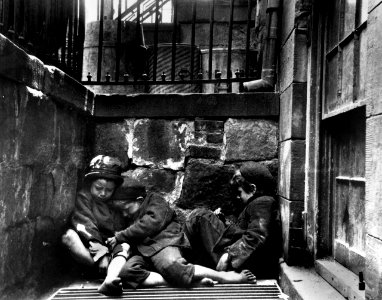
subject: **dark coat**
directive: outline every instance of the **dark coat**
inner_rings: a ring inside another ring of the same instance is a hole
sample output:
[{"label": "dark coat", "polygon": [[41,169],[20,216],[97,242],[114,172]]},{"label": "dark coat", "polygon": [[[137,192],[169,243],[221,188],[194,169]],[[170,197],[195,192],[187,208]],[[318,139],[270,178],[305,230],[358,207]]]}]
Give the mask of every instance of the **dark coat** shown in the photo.
[{"label": "dark coat", "polygon": [[189,242],[182,231],[182,227],[178,220],[176,213],[162,197],[156,193],[151,193],[146,196],[139,209],[132,221],[130,226],[123,230],[115,233],[115,237],[119,243],[127,242],[137,248],[142,256],[149,257],[155,254],[167,246],[189,247]]},{"label": "dark coat", "polygon": [[71,220],[72,226],[80,236],[82,240],[88,243],[90,241],[97,241],[102,244],[105,244],[106,238],[114,236],[114,232],[120,230],[126,226],[122,215],[111,206],[110,202],[100,202],[93,199],[88,188],[84,188],[77,193],[77,196],[74,209]]},{"label": "dark coat", "polygon": [[[231,258],[231,264],[233,268],[238,269],[248,268],[250,269],[267,271],[268,270],[273,272],[278,262],[278,257],[280,248],[279,231],[276,202],[274,198],[269,196],[262,196],[257,198],[251,198],[249,203],[240,214],[236,223],[228,226],[216,244],[214,249],[218,250],[224,248],[229,254]],[[265,276],[270,276],[274,274],[265,274]]]}]

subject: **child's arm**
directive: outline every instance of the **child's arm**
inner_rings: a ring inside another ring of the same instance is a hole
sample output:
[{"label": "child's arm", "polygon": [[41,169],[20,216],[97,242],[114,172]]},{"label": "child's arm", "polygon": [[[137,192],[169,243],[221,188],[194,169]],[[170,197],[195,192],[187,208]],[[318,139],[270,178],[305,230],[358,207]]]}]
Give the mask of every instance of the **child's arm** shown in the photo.
[{"label": "child's arm", "polygon": [[98,228],[96,224],[96,220],[91,209],[91,205],[89,197],[83,192],[79,192],[77,196],[76,202],[71,221],[74,228],[77,231],[81,238],[87,241],[96,241],[103,244],[102,238]]},{"label": "child's arm", "polygon": [[148,199],[145,200],[141,207],[143,211],[134,223],[130,226],[124,230],[115,233],[115,237],[119,243],[124,242],[128,242],[134,240],[142,240],[145,238],[154,236],[163,230],[171,221],[174,215],[174,211],[170,208],[166,201],[158,194],[150,194]]}]

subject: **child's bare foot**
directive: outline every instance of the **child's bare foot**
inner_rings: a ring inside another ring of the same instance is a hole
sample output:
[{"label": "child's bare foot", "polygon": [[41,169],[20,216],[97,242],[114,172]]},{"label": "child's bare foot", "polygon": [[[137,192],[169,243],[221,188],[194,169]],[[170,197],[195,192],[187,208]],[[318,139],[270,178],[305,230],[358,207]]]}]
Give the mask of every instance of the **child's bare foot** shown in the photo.
[{"label": "child's bare foot", "polygon": [[221,272],[225,274],[223,276],[224,278],[223,283],[250,283],[255,284],[256,282],[256,277],[253,273],[248,270],[244,270],[239,273],[234,271],[223,272]]},{"label": "child's bare foot", "polygon": [[120,278],[118,277],[111,280],[109,280],[106,278],[105,280],[98,289],[98,292],[108,296],[117,296],[122,294],[123,292],[122,287],[122,283]]},{"label": "child's bare foot", "polygon": [[195,287],[202,286],[207,286],[211,287],[215,285],[216,282],[209,278],[203,278],[203,279],[193,282],[193,284],[191,284]]}]

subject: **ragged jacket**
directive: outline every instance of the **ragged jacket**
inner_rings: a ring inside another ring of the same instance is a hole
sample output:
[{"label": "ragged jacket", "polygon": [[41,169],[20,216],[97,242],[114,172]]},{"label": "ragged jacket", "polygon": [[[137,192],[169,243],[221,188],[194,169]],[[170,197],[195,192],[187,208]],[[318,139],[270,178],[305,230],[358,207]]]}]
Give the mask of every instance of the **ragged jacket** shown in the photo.
[{"label": "ragged jacket", "polygon": [[99,243],[104,245],[107,238],[114,236],[114,232],[120,230],[126,226],[122,215],[112,207],[109,202],[105,202],[95,201],[91,195],[89,189],[85,188],[78,192],[74,210],[72,215],[71,222],[73,227],[84,241],[96,241]]},{"label": "ragged jacket", "polygon": [[248,268],[255,271],[256,275],[258,270],[267,270],[271,264],[277,264],[277,257],[279,249],[279,239],[277,216],[277,209],[275,199],[269,196],[262,196],[257,198],[252,197],[247,205],[239,216],[236,224],[229,225],[216,244],[215,249],[220,249],[224,248],[228,252],[231,259],[231,264],[234,269],[239,269]]},{"label": "ragged jacket", "polygon": [[189,242],[182,231],[182,227],[178,220],[176,213],[160,195],[156,193],[151,193],[146,196],[139,209],[131,221],[131,225],[125,229],[114,234],[119,243],[126,242],[136,247],[140,254],[148,258],[168,246],[189,247]]}]

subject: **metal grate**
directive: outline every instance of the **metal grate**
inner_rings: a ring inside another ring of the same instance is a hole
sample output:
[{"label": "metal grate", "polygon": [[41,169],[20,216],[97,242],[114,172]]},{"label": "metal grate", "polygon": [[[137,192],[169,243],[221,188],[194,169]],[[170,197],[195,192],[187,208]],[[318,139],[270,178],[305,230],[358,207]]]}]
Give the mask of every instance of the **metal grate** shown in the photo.
[{"label": "metal grate", "polygon": [[153,300],[158,299],[162,300],[173,299],[185,299],[189,300],[194,299],[228,299],[232,300],[237,299],[266,299],[268,300],[285,299],[285,297],[276,283],[272,284],[261,285],[243,284],[218,284],[213,287],[197,287],[188,289],[184,288],[161,287],[140,289],[125,289],[123,293],[120,297],[109,297],[98,293],[96,287],[74,288],[63,288],[57,291],[50,299],[55,300],[84,299],[88,300],[93,299],[128,299],[132,300],[136,299],[143,300]]}]

